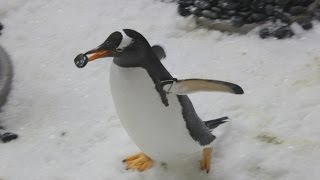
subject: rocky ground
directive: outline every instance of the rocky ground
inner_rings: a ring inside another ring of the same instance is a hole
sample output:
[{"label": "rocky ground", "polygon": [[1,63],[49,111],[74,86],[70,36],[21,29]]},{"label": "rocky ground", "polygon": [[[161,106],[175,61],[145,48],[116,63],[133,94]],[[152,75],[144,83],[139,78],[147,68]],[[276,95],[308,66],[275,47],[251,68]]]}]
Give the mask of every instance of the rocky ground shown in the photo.
[{"label": "rocky ground", "polygon": [[[310,30],[313,26],[312,20],[320,20],[320,5],[318,0],[236,0],[178,0],[178,11],[181,16],[187,16],[192,15],[197,19],[202,19],[198,22],[206,22],[200,24],[210,27],[225,31],[245,33],[258,26],[261,26],[260,35],[261,38],[275,37],[279,39],[287,38],[293,36],[295,32],[289,26],[294,23],[298,23],[304,30]],[[219,22],[220,26],[213,26]],[[266,24],[268,25],[261,25]]]}]

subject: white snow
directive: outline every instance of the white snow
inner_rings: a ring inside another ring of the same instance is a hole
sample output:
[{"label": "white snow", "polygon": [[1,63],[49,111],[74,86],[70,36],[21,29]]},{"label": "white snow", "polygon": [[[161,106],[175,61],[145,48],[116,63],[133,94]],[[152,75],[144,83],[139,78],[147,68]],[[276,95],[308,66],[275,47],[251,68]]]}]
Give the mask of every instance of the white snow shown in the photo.
[{"label": "white snow", "polygon": [[[253,33],[246,36],[228,35],[195,27],[192,19],[185,19],[176,15],[176,4],[152,0],[127,1],[95,0],[88,1],[68,0],[55,1],[29,0],[0,1],[0,20],[5,26],[0,43],[11,55],[15,69],[13,87],[7,104],[2,108],[1,119],[9,131],[17,132],[21,137],[16,141],[6,144],[0,144],[0,180],[93,180],[123,179],[138,180],[142,179],[175,180],[215,179],[232,180],[282,180],[319,179],[320,175],[320,94],[320,26],[317,22],[311,31],[298,33],[295,37],[286,40],[260,39]],[[163,62],[171,73],[182,79],[193,78],[214,79],[228,81],[241,85],[245,91],[245,95],[240,96],[218,93],[201,93],[190,96],[201,118],[205,120],[227,115],[232,119],[214,132],[218,136],[212,160],[212,171],[208,174],[200,171],[197,159],[178,167],[163,167],[158,164],[152,169],[142,173],[127,171],[121,161],[126,156],[138,151],[122,127],[114,109],[108,82],[111,61],[106,59],[90,63],[83,69],[76,68],[73,61],[76,55],[95,47],[104,41],[110,33],[124,28],[138,29],[152,44],[160,44],[166,49],[167,57]]]}]

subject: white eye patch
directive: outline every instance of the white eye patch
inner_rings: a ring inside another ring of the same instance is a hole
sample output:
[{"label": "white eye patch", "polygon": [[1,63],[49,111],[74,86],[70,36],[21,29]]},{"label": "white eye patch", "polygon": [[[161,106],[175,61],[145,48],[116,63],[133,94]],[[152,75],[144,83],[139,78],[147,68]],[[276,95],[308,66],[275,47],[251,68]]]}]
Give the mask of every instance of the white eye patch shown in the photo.
[{"label": "white eye patch", "polygon": [[122,35],[122,40],[120,44],[117,48],[117,49],[122,50],[130,45],[133,41],[133,39],[131,37],[127,36],[125,32],[121,31],[120,31]]}]

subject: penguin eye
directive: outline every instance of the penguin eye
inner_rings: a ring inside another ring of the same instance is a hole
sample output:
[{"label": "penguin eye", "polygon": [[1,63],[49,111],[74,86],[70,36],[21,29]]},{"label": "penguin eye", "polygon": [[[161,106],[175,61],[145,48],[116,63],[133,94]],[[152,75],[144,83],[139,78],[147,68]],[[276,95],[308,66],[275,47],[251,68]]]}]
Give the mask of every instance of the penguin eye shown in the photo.
[{"label": "penguin eye", "polygon": [[116,51],[119,52],[123,52],[124,49],[122,48],[117,48]]}]

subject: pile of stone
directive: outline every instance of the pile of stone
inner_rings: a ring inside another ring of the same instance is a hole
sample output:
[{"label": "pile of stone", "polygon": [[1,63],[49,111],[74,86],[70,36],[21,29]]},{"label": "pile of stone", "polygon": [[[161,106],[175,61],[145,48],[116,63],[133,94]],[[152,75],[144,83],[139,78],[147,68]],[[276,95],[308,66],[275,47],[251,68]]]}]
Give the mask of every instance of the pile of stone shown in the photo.
[{"label": "pile of stone", "polygon": [[275,37],[280,39],[290,37],[295,34],[294,33],[290,26],[292,23],[297,22],[303,29],[308,30],[313,27],[312,22],[313,19],[320,20],[320,0],[178,0],[178,11],[181,16],[188,16],[193,15],[199,24],[216,30],[231,32],[246,33],[254,28],[263,24],[269,24],[268,27],[262,28],[260,31],[260,38]]}]

